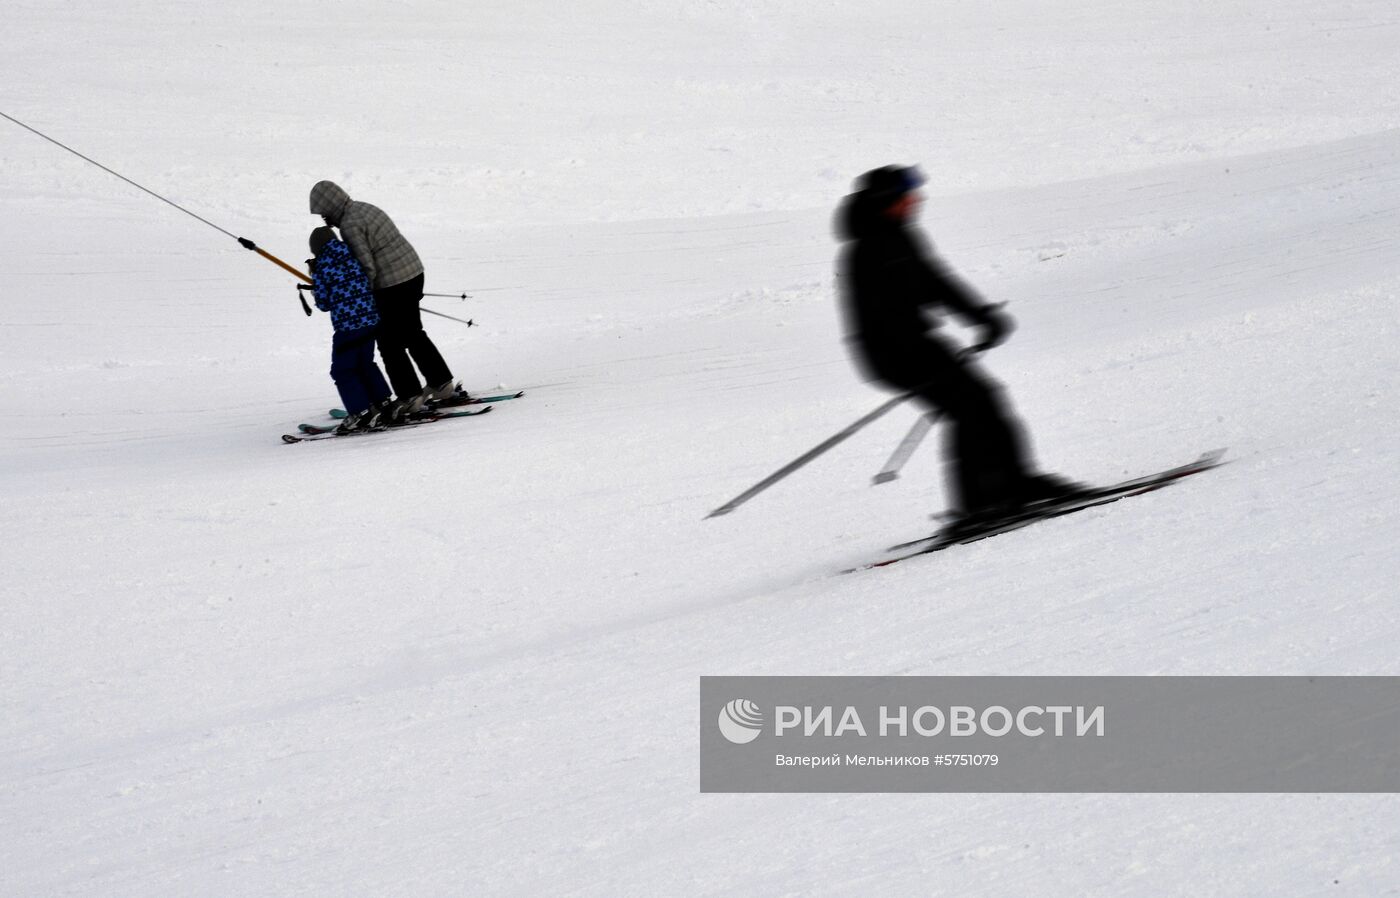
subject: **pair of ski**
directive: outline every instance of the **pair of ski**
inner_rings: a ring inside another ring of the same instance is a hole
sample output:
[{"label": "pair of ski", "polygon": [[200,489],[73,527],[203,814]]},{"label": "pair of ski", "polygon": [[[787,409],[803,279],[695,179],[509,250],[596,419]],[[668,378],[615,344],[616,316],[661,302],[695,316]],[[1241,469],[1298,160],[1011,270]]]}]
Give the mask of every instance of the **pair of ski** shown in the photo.
[{"label": "pair of ski", "polygon": [[1020,529],[1040,521],[1062,516],[1161,489],[1186,477],[1220,466],[1225,449],[1204,453],[1194,462],[1157,473],[1090,490],[1073,498],[1036,504],[1007,517],[972,526],[952,525],[930,536],[890,547],[888,551],[904,553],[890,558],[848,569],[842,573],[852,573],[890,565],[913,558]]},{"label": "pair of ski", "polygon": [[[490,412],[494,406],[488,405],[484,408],[453,411],[445,410],[463,406],[493,403],[523,397],[524,391],[496,396],[476,397],[463,394],[448,400],[431,403],[424,411],[393,427],[376,430],[356,430],[345,433],[337,432],[338,425],[326,426],[304,423],[299,425],[300,434],[283,434],[281,438],[284,443],[297,443],[363,435],[416,426],[451,418],[472,417]],[[332,409],[329,414],[334,418],[345,418],[348,414],[342,409]]]},{"label": "pair of ski", "polygon": [[431,423],[452,418],[473,417],[492,411],[492,405],[481,409],[450,412],[436,412],[420,413],[402,422],[389,427],[372,430],[354,430],[344,433],[338,432],[336,426],[325,427],[320,425],[304,424],[299,425],[300,434],[283,434],[281,438],[286,443],[295,443],[326,440],[389,432]]},{"label": "pair of ski", "polygon": [[[462,392],[446,400],[431,401],[424,407],[429,411],[434,412],[443,409],[472,405],[500,402],[524,397],[524,390],[515,393],[490,396],[476,396]],[[334,408],[329,411],[330,418],[343,419],[349,416],[345,409]]]}]

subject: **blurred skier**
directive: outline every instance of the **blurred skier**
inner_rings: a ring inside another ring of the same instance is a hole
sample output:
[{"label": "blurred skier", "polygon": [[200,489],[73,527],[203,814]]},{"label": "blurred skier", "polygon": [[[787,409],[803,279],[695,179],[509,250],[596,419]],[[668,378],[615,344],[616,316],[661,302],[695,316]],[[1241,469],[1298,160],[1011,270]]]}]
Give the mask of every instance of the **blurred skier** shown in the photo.
[{"label": "blurred skier", "polygon": [[[381,321],[378,337],[383,366],[399,402],[388,414],[393,421],[420,410],[428,401],[451,398],[457,388],[449,367],[423,328],[419,304],[423,296],[424,270],[420,258],[386,213],[370,203],[353,201],[343,189],[331,181],[320,181],[310,190],[310,213],[321,215],[327,224],[337,227],[369,279]],[[415,362],[427,385],[420,382],[414,368]]]},{"label": "blurred skier", "polygon": [[336,385],[348,416],[336,429],[341,433],[378,427],[380,413],[389,403],[390,389],[374,360],[376,330],[380,323],[369,281],[347,245],[337,238],[331,227],[319,227],[311,233],[309,242],[314,258],[308,263],[312,273],[312,290],[317,308],[330,313],[334,330],[330,374]]},{"label": "blurred skier", "polygon": [[[846,243],[838,262],[848,334],[859,360],[872,378],[916,395],[923,403],[946,416],[952,425],[948,441],[953,496],[962,516],[954,526],[972,526],[1015,513],[1030,503],[1072,497],[1084,488],[1059,477],[1034,473],[1022,429],[996,383],[971,362],[971,356],[1004,342],[1015,326],[1010,316],[984,301],[940,264],[914,229],[923,179],[916,168],[887,166],[862,174],[838,214],[837,233]],[[941,306],[980,330],[978,342],[965,352],[932,332],[939,324],[925,317],[925,310]]]}]

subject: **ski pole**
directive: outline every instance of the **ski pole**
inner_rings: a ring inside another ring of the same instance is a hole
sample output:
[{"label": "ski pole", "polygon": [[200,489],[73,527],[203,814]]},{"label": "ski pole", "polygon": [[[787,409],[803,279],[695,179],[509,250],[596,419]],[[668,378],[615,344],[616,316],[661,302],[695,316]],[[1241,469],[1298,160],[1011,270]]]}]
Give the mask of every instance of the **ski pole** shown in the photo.
[{"label": "ski pole", "polygon": [[877,408],[819,444],[732,499],[707,514],[706,519],[727,514],[845,440],[915,394],[911,390],[888,400]]},{"label": "ski pole", "polygon": [[[311,285],[307,284],[297,284],[298,294],[303,308],[307,317],[312,314],[310,307],[306,303],[305,297],[302,291],[308,291],[313,289]],[[465,320],[448,315],[426,308],[420,307],[421,311],[430,314],[449,319],[469,326],[476,326],[473,320]]]},{"label": "ski pole", "polygon": [[878,485],[898,479],[899,473],[932,427],[941,416],[940,412],[920,414],[883,468],[873,477],[873,484]]},{"label": "ski pole", "polygon": [[455,321],[464,324],[469,327],[476,326],[473,320],[465,320],[448,315],[429,309],[420,306],[420,310],[429,314]]}]

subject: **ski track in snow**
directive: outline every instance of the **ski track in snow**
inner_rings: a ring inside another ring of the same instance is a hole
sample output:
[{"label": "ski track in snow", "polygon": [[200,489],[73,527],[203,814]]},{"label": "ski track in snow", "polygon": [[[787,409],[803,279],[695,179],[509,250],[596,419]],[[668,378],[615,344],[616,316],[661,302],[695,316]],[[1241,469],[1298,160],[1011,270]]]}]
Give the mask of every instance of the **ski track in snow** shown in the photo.
[{"label": "ski track in snow", "polygon": [[[784,42],[841,21],[842,7],[710,4],[631,12],[599,2],[550,20],[535,47],[503,10],[478,14],[493,39],[450,25],[413,39],[514,47],[528,87],[578,66],[549,108],[618,84],[697,101],[683,139],[542,122],[569,152],[616,148],[594,185],[619,184],[598,209],[560,189],[579,168],[537,155],[481,97],[482,119],[535,176],[446,164],[445,136],[405,149],[418,195],[395,207],[395,150],[387,136],[329,167],[350,122],[308,133],[306,154],[277,160],[290,112],[215,105],[211,128],[232,122],[252,162],[209,135],[175,136],[163,161],[142,150],[139,116],[103,135],[66,117],[56,87],[13,108],[96,151],[123,147],[113,162],[205,191],[188,199],[296,263],[306,185],[356,167],[354,192],[414,221],[432,290],[467,290],[474,299],[424,302],[480,328],[429,319],[429,329],[469,389],[528,391],[484,418],[310,446],[276,441],[337,403],[328,378],[328,323],[303,317],[288,281],[226,240],[69,162],[27,134],[0,132],[7,177],[0,392],[5,598],[0,604],[0,892],[7,894],[882,894],[1396,894],[1391,802],[1363,795],[698,795],[697,678],[709,674],[1396,674],[1397,390],[1394,236],[1400,223],[1400,137],[1380,95],[1341,120],[1346,71],[1308,93],[1309,55],[1288,78],[1295,97],[1260,96],[1277,119],[1194,149],[1163,45],[1195,47],[1225,94],[1261,82],[1274,47],[1327,39],[1317,55],[1392,53],[1394,32],[1375,3],[1324,12],[1227,3],[1192,20],[1173,2],[1139,15],[1088,4],[1069,19],[949,10],[949,43],[1009,28],[1045,104],[1090,128],[1065,88],[1086,65],[1129,66],[1176,113],[1141,114],[1113,93],[1113,122],[1143,132],[1143,156],[1121,158],[1073,142],[1045,152],[1056,116],[1012,101],[1005,72],[973,94],[988,118],[938,104],[992,155],[980,176],[955,142],[875,135],[862,149],[817,147],[821,111],[755,125],[805,96],[795,83],[707,64],[710,45],[803,57]],[[1020,331],[986,360],[1026,418],[1044,466],[1092,482],[1133,477],[1226,445],[1230,464],[1164,490],[882,570],[836,575],[927,529],[944,505],[935,433],[893,486],[868,485],[915,412],[893,413],[732,516],[706,522],[706,512],[883,400],[856,378],[840,343],[829,214],[851,174],[915,147],[938,178],[923,221],[942,256],[991,300],[1008,300]],[[185,57],[142,57],[154,8],[131,2],[128,15],[99,14],[135,76],[183,86],[168,102],[194,133],[200,80]],[[853,143],[853,96],[911,118],[897,62],[878,61],[866,80],[829,75],[831,133]],[[594,54],[592,48],[677,35],[674,65],[709,73],[672,84],[622,69],[668,70],[660,57]],[[794,133],[771,150],[808,153],[760,186],[735,172],[764,162],[783,122]],[[420,62],[392,42],[381,89],[421,83]],[[97,85],[72,109],[140,113],[131,96]],[[448,198],[481,194],[483,220],[462,223],[433,203],[436,183]],[[1237,58],[1217,44],[1220,22],[1265,22],[1279,34],[1238,30]],[[19,4],[47,47],[68,16]],[[294,65],[313,85],[337,69],[319,46]],[[878,34],[831,37],[833,59],[853,61]],[[910,45],[915,74],[951,76],[945,62]],[[360,51],[377,46],[360,15],[343,32]],[[668,150],[676,173],[625,165]],[[304,10],[292,10],[286,40],[314,34]],[[602,121],[645,121],[624,96]],[[199,31],[213,42],[249,49],[252,37]],[[1135,35],[1144,22],[1163,30],[1144,47]],[[1390,65],[1355,82],[1389,85]],[[482,77],[513,95],[496,68]]]}]

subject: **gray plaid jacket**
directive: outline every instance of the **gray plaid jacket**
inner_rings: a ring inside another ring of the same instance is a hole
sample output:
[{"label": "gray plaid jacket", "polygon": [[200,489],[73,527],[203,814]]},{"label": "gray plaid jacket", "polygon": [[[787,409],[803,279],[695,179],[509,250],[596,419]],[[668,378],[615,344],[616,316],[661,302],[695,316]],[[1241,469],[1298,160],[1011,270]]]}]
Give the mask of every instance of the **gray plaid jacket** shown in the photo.
[{"label": "gray plaid jacket", "polygon": [[341,187],[330,181],[320,181],[313,187],[310,196],[310,212],[325,216],[330,224],[335,225],[363,268],[374,289],[378,290],[404,283],[423,273],[424,269],[419,256],[386,213],[372,204],[353,201]]}]

